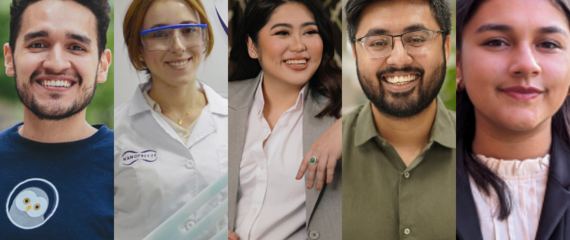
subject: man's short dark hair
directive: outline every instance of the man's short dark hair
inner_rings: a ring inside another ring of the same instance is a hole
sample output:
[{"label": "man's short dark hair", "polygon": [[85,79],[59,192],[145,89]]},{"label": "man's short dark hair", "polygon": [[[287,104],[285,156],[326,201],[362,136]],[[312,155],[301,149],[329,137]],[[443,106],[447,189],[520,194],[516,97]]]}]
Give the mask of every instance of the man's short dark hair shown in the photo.
[{"label": "man's short dark hair", "polygon": [[[373,0],[349,0],[346,5],[346,14],[348,33],[351,44],[354,44],[355,37],[360,20],[362,11],[364,10],[366,6],[372,3],[382,1],[382,0],[375,1]],[[440,28],[443,32],[442,35],[444,38],[451,33],[452,24],[451,19],[451,12],[448,4],[446,0],[424,0],[429,2],[432,13]]]},{"label": "man's short dark hair", "polygon": [[[96,18],[97,30],[98,52],[100,58],[105,48],[107,41],[106,35],[110,21],[109,13],[111,8],[107,0],[72,0],[90,9]],[[31,4],[42,0],[13,0],[10,9],[10,29],[9,44],[13,55],[15,50],[16,42],[17,37],[18,37],[22,22],[22,17],[24,10]]]}]

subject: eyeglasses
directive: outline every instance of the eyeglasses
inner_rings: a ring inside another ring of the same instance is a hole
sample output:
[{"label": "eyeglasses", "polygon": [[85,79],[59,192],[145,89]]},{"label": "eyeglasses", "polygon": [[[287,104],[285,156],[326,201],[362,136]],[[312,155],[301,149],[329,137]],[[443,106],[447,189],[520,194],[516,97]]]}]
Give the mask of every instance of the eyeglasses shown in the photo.
[{"label": "eyeglasses", "polygon": [[400,36],[403,45],[409,54],[418,54],[428,52],[432,48],[435,36],[440,33],[444,33],[444,31],[426,30],[419,30],[417,31],[410,32],[399,35],[378,35],[366,36],[355,40],[355,42],[361,42],[363,48],[370,58],[379,58],[389,56],[394,45],[393,39]]},{"label": "eyeglasses", "polygon": [[165,51],[170,50],[173,44],[175,37],[179,37],[180,44],[186,48],[191,48],[204,45],[205,39],[205,34],[203,30],[207,28],[207,24],[177,24],[175,25],[171,25],[159,27],[141,31],[139,33],[141,36],[142,41],[145,48],[150,51],[159,51],[157,50]]}]

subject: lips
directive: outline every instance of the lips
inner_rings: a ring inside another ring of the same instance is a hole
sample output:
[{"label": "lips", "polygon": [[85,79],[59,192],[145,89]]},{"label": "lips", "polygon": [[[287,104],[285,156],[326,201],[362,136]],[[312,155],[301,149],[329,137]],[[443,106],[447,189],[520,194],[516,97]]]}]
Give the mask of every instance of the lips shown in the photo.
[{"label": "lips", "polygon": [[416,74],[407,74],[405,75],[387,75],[382,77],[382,78],[384,81],[397,86],[404,85],[411,82],[416,80],[419,76]]},{"label": "lips", "polygon": [[283,60],[286,66],[293,70],[300,71],[306,69],[309,64],[309,58],[303,57],[293,57],[295,58],[291,58]]},{"label": "lips", "polygon": [[187,59],[181,59],[173,61],[167,62],[165,63],[175,68],[180,68],[186,66],[188,62],[193,58],[191,57]]},{"label": "lips", "polygon": [[300,66],[305,65],[307,63],[307,59],[291,59],[289,60],[285,60],[284,62],[289,65],[293,65]]},{"label": "lips", "polygon": [[542,90],[538,88],[530,86],[512,86],[514,87],[510,87],[499,89],[499,91],[517,100],[525,101],[527,100],[531,100],[535,98],[544,93],[544,90]]},{"label": "lips", "polygon": [[39,83],[44,86],[49,87],[62,87],[67,88],[71,87],[74,83],[74,82],[67,80],[40,80]]}]

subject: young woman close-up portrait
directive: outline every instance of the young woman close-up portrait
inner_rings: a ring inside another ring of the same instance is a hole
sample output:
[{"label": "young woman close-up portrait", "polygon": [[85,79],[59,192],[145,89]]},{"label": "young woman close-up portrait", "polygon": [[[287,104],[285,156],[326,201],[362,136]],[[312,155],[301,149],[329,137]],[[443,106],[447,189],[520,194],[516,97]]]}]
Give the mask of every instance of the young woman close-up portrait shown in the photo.
[{"label": "young woman close-up portrait", "polygon": [[[148,82],[140,84],[136,89],[132,98],[115,109],[115,182],[114,187],[115,239],[142,239],[158,227],[182,207],[191,201],[203,190],[227,173],[227,100],[203,82],[196,79],[196,72],[212,51],[214,44],[212,24],[218,23],[210,21],[200,0],[134,0],[126,12],[123,27],[124,38],[130,61],[134,68],[147,74]],[[177,229],[188,231],[216,207],[224,203],[224,190],[182,222],[175,224]],[[209,239],[221,231],[226,235],[227,221],[221,218],[214,226],[206,228],[200,239]]]},{"label": "young woman close-up portrait", "polygon": [[340,157],[341,153],[341,124],[339,120],[341,105],[341,72],[334,62],[334,41],[332,24],[322,8],[323,2],[310,0],[277,1],[271,0],[249,0],[233,37],[230,55],[229,100],[229,136],[232,140],[229,145],[229,184],[228,189],[229,213],[229,239],[341,239],[342,217]]},{"label": "young woman close-up portrait", "polygon": [[458,120],[457,163],[457,239],[496,240],[570,239],[570,97],[570,4],[563,0],[535,0],[531,1],[491,0],[459,0],[457,4],[457,115]]}]

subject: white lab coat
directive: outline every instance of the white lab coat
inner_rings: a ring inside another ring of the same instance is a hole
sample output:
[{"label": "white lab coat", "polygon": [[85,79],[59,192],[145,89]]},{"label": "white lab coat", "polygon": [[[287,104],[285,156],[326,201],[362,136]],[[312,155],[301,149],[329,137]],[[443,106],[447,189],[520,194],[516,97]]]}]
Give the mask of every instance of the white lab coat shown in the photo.
[{"label": "white lab coat", "polygon": [[[228,165],[228,102],[205,84],[197,81],[197,88],[203,89],[208,100],[208,105],[203,109],[186,145],[161,116],[150,108],[139,87],[136,91],[132,99],[115,109],[114,182],[114,213],[115,239],[142,239],[185,204],[190,201],[201,191],[227,171]],[[179,225],[189,228],[219,204],[227,197],[227,188],[222,193],[217,195],[196,213]],[[227,230],[227,217],[209,230],[210,237],[220,230]],[[139,86],[147,91],[151,88],[149,83]]]}]

